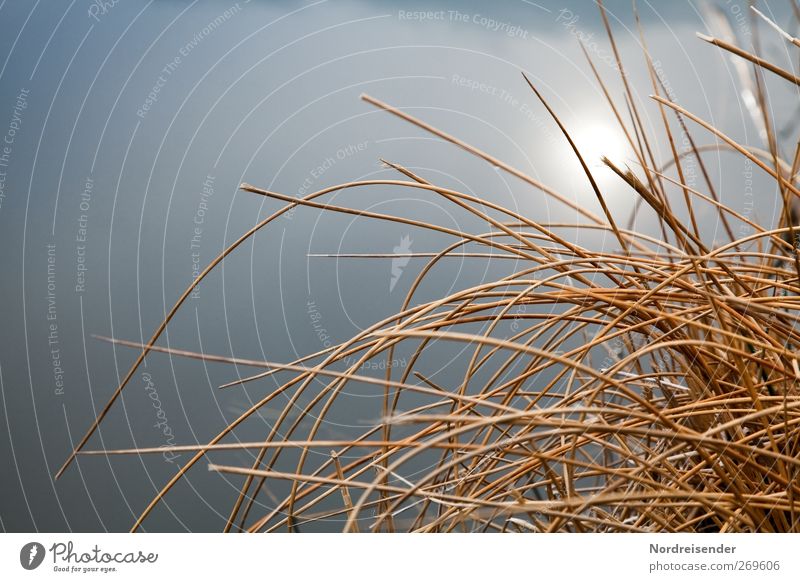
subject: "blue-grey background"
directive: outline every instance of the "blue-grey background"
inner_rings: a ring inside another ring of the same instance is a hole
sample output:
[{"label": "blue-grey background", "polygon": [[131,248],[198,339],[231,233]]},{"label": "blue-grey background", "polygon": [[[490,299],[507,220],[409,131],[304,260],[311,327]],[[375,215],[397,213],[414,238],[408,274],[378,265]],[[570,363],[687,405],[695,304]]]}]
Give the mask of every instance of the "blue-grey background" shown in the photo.
[{"label": "blue-grey background", "polygon": [[[93,334],[145,341],[198,269],[279,204],[236,189],[244,181],[293,196],[354,179],[397,176],[379,167],[379,157],[401,163],[437,183],[498,201],[542,222],[577,222],[580,217],[527,185],[358,99],[363,92],[398,106],[520,168],[598,213],[597,201],[561,135],[519,75],[526,70],[596,164],[603,145],[624,158],[609,110],[577,43],[582,37],[615,98],[623,94],[596,4],[586,1],[435,2],[348,0],[301,2],[3,0],[0,4],[0,139],[8,138],[0,202],[0,526],[5,531],[125,531],[186,455],[168,463],[163,457],[83,457],[57,482],[52,477],[129,367],[137,352],[93,339]],[[279,220],[233,254],[177,315],[161,345],[284,362],[323,348],[325,338],[338,342],[396,310],[423,262],[411,260],[392,289],[389,261],[308,257],[315,253],[393,253],[407,236],[412,252],[438,251],[450,239],[407,227],[301,208]],[[153,354],[86,448],[164,445],[166,424],[176,445],[205,442],[275,384],[268,381],[220,391],[217,385],[253,371]],[[694,36],[710,27],[698,2],[642,2],[638,3],[648,46],[676,100],[744,144],[763,145],[740,94],[743,87],[729,57]],[[202,462],[145,523],[145,530],[220,530],[242,480],[207,473]],[[332,196],[337,204],[418,218],[479,233],[487,229],[462,211],[427,193],[373,186]],[[706,156],[715,184],[730,207],[770,224],[778,200],[770,183],[754,171],[752,193],[746,191],[743,159],[726,153]],[[642,113],[655,138],[663,136],[629,1],[606,2]],[[333,410],[321,436],[339,439],[378,416],[380,400],[364,391]],[[455,260],[420,290],[419,301],[506,270],[509,266]],[[716,0],[740,44],[750,47],[756,26],[743,0]],[[766,80],[773,113],[790,136],[797,100],[791,87]],[[627,218],[634,198],[602,168],[596,170],[614,211]],[[791,69],[786,44],[759,24],[763,53]],[[237,432],[237,439],[263,439],[281,402]],[[788,2],[757,3],[790,32],[796,28]],[[723,237],[713,213],[704,209],[706,236]],[[228,464],[249,465],[250,452],[218,454]],[[643,213],[637,227],[657,235],[652,218]],[[708,133],[690,126],[698,144],[715,143]],[[655,155],[663,161],[670,155],[662,139]],[[420,11],[437,12],[429,19],[408,15]],[[583,244],[612,244],[599,237]]]}]

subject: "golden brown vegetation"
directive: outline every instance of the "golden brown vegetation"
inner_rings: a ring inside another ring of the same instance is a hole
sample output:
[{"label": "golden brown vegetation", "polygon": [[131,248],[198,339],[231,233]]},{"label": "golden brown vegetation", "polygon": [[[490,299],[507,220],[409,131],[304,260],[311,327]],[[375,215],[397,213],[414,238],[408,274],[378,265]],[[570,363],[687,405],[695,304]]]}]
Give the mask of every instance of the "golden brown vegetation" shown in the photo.
[{"label": "golden brown vegetation", "polygon": [[[302,530],[305,524],[323,520],[345,531],[775,531],[799,531],[800,408],[797,309],[800,298],[800,259],[794,247],[800,149],[788,161],[781,158],[763,88],[763,71],[798,85],[795,75],[723,40],[705,39],[751,65],[770,149],[758,150],[738,143],[669,99],[645,49],[645,60],[672,159],[666,164],[656,161],[603,11],[602,15],[625,89],[624,104],[615,103],[595,67],[591,67],[636,158],[629,169],[604,161],[659,218],[659,233],[638,232],[612,216],[602,191],[562,122],[529,80],[525,79],[571,144],[603,212],[598,216],[515,168],[391,106],[364,95],[364,100],[486,161],[582,214],[581,224],[543,224],[489,201],[436,185],[394,163],[398,180],[368,180],[332,186],[299,199],[244,184],[241,189],[287,203],[253,228],[216,259],[186,291],[146,345],[114,340],[140,349],[140,355],[74,454],[147,454],[164,448],[83,452],[87,442],[147,354],[154,352],[260,367],[264,371],[234,384],[282,374],[287,379],[206,444],[172,448],[196,452],[142,513],[136,529],[178,480],[212,453],[245,448],[256,452],[252,466],[209,465],[210,470],[242,476],[241,492],[233,505],[226,529],[257,531]],[[402,310],[340,344],[288,364],[200,354],[155,346],[163,330],[195,286],[241,243],[296,206],[410,225],[450,235],[454,242],[429,259],[407,294]],[[780,223],[769,229],[720,202],[702,160],[706,148],[691,143],[690,152],[677,152],[675,124],[713,138],[774,179],[785,208]],[[419,190],[457,206],[486,222],[485,232],[467,233],[415,220],[333,205],[327,201],[332,192],[381,184]],[[437,264],[452,256],[513,258],[523,267],[509,276],[456,291],[429,302],[415,303],[415,291]],[[355,383],[383,393],[382,418],[359,438],[337,442],[317,437],[337,397]],[[441,385],[418,365],[427,349],[442,342],[454,342],[469,350],[455,384]],[[264,406],[285,403],[268,436],[261,442],[226,442],[238,426]],[[607,232],[616,241],[613,250],[586,248],[565,239],[565,229]],[[702,240],[697,208],[712,207],[729,240],[723,243]],[[374,376],[364,372],[364,362],[392,359],[403,349],[409,365]],[[683,171],[686,156],[698,160],[705,182],[703,191],[687,186]],[[287,492],[276,498],[269,484],[288,482]]]}]

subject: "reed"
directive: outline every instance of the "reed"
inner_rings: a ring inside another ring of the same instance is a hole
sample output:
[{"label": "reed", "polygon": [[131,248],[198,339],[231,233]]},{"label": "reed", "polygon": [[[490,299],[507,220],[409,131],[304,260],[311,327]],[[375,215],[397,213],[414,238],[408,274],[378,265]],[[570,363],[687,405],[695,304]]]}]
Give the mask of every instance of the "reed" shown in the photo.
[{"label": "reed", "polygon": [[[280,384],[207,443],[167,449],[194,453],[146,507],[132,529],[137,530],[175,484],[191,470],[205,468],[241,478],[241,492],[232,502],[225,531],[299,531],[315,521],[343,531],[533,531],[538,532],[685,531],[799,531],[800,405],[797,316],[800,299],[800,259],[796,251],[800,149],[785,159],[779,148],[761,76],[765,72],[797,85],[796,75],[724,40],[700,36],[750,66],[768,149],[741,144],[668,98],[641,37],[645,59],[671,159],[659,162],[632,95],[603,6],[601,12],[625,90],[624,103],[617,103],[584,51],[635,158],[630,168],[603,161],[658,219],[658,232],[638,232],[629,217],[614,217],[602,189],[562,120],[529,79],[524,78],[569,142],[603,214],[597,215],[511,165],[386,103],[365,94],[368,103],[474,155],[581,215],[579,224],[543,223],[481,198],[434,184],[397,163],[386,161],[398,178],[336,184],[300,199],[242,183],[241,190],[286,203],[224,251],[193,281],[146,344],[103,338],[140,351],[132,367],[58,474],[79,455],[162,454],[165,447],[87,451],[87,443],[146,356],[156,353],[250,366],[258,373],[223,386],[228,390],[269,377],[281,378]],[[398,311],[344,342],[288,363],[249,360],[157,346],[161,334],[194,288],[243,242],[298,206],[448,234],[453,242],[436,254],[411,254],[426,262]],[[705,154],[720,147],[745,158],[775,181],[784,208],[779,224],[765,226],[723,204],[702,162]],[[330,193],[379,185],[415,190],[469,212],[486,224],[482,232],[463,232],[431,223],[332,204]],[[422,302],[415,300],[421,284],[449,257],[513,261],[515,273]],[[381,417],[357,439],[322,439],[319,432],[336,401],[352,385],[367,386],[383,395]],[[443,385],[425,372],[424,355],[442,343],[456,343],[466,356],[456,361],[458,381]],[[229,442],[236,429],[264,406],[285,403],[268,435],[259,442]],[[724,242],[704,240],[698,226],[700,208],[711,207],[728,236]],[[677,152],[671,120],[720,144],[696,146],[692,136],[690,152]],[[586,248],[561,232],[606,232],[615,242],[611,248]],[[207,462],[210,456],[239,449],[253,450],[255,461],[249,467]],[[683,168],[687,154],[699,160],[705,183],[702,191],[686,184]],[[365,362],[391,361],[401,352],[408,355],[406,366],[375,375],[364,372]],[[269,485],[287,483],[286,494],[276,498]],[[767,21],[787,42],[800,47],[797,40]],[[737,236],[732,225],[747,225],[747,235]]]}]

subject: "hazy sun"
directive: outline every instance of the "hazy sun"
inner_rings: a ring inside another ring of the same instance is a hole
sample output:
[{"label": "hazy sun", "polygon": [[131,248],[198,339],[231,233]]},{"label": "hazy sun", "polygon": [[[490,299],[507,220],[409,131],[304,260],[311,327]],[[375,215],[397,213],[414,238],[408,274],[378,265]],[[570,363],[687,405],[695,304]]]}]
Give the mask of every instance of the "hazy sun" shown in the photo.
[{"label": "hazy sun", "polygon": [[621,130],[617,127],[600,122],[586,124],[573,130],[572,137],[582,156],[590,168],[607,168],[602,162],[602,157],[606,157],[623,170],[626,164],[629,164],[632,157],[631,151]]}]

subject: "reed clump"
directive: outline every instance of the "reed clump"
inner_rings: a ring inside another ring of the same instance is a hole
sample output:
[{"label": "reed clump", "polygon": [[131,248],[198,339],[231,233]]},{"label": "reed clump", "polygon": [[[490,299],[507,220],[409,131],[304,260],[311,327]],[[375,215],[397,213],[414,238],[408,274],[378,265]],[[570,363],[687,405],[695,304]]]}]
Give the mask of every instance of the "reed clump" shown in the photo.
[{"label": "reed clump", "polygon": [[[140,356],[62,470],[79,454],[161,454],[164,448],[90,451],[84,447],[146,355],[156,352],[262,368],[256,375],[228,384],[228,389],[271,376],[283,378],[278,386],[207,443],[172,448],[195,453],[142,512],[134,531],[186,472],[200,467],[241,477],[241,492],[232,503],[226,531],[300,531],[317,521],[344,531],[722,532],[799,531],[800,406],[797,309],[800,298],[800,260],[796,246],[799,149],[787,158],[781,154],[763,88],[763,74],[800,86],[795,75],[723,40],[703,37],[749,65],[767,139],[765,149],[740,144],[669,98],[645,48],[644,55],[671,159],[656,161],[606,18],[600,7],[625,90],[622,104],[614,101],[593,64],[592,68],[635,157],[629,167],[603,161],[658,218],[657,232],[638,232],[629,221],[612,215],[603,192],[567,128],[534,85],[524,78],[570,144],[603,213],[595,214],[512,166],[382,101],[364,95],[367,102],[465,150],[581,214],[579,224],[543,223],[478,197],[440,186],[389,160],[398,177],[334,185],[299,199],[243,183],[242,190],[284,202],[285,206],[255,226],[212,262],[187,290],[146,345],[111,339],[139,350]],[[287,364],[189,352],[156,345],[163,330],[197,284],[243,242],[297,206],[431,230],[452,236],[452,244],[430,257],[411,286],[401,310],[342,343]],[[722,203],[702,162],[708,147],[691,142],[691,152],[676,151],[674,123],[692,136],[706,136],[771,177],[781,195],[783,211],[779,224],[765,226]],[[425,222],[332,204],[330,193],[377,185],[423,191],[483,220],[486,229],[470,234]],[[451,292],[432,301],[417,302],[414,294],[436,266],[454,256],[514,260],[520,267],[508,276]],[[352,385],[368,386],[383,396],[380,417],[356,439],[324,440],[318,436],[334,403]],[[463,347],[457,371],[444,386],[420,364],[426,353],[444,342]],[[263,442],[230,442],[236,428],[263,407],[279,405],[280,414]],[[728,240],[705,241],[697,222],[700,208],[712,208]],[[571,242],[564,231],[607,232],[612,248],[589,248]],[[701,189],[687,186],[682,167],[688,155],[699,162],[705,182]],[[408,365],[373,374],[364,371],[365,362],[391,361],[402,351]],[[255,462],[247,466],[223,464],[225,450],[254,450]]]}]

